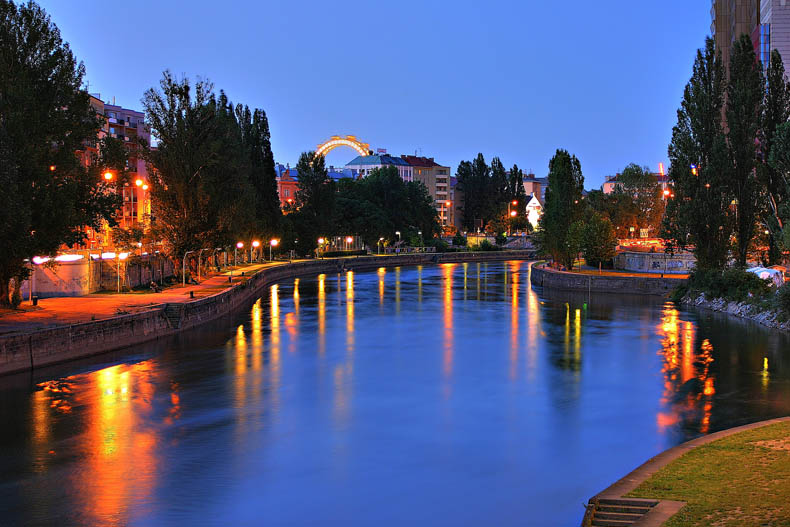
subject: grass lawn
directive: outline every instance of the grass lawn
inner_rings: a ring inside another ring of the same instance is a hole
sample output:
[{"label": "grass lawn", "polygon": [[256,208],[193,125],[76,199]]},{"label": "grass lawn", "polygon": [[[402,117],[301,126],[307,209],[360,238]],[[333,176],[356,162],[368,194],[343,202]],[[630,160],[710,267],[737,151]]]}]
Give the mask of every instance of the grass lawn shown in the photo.
[{"label": "grass lawn", "polygon": [[667,527],[688,526],[790,526],[790,423],[786,422],[742,432],[707,444],[690,451],[666,466],[627,496],[685,501],[688,505],[663,525]]}]

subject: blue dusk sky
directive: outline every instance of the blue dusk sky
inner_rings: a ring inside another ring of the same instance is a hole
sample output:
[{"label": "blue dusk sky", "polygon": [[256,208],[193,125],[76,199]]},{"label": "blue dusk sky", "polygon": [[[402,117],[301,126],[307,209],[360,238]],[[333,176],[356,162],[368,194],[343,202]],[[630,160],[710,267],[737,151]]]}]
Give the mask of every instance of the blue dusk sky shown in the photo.
[{"label": "blue dusk sky", "polygon": [[[234,101],[265,109],[268,115],[276,161],[295,164],[300,154],[333,135],[351,134],[392,154],[422,154],[456,169],[458,162],[482,152],[486,157],[499,156],[508,168],[514,163],[543,177],[556,148],[565,148],[579,157],[588,188],[593,188],[632,161],[656,170],[666,153],[683,89],[690,75],[695,53],[710,29],[710,0],[504,1],[400,1],[396,2],[243,0],[225,2],[142,0],[127,2],[83,0],[45,0],[41,2],[86,67],[90,90],[125,107],[140,109],[143,91],[158,84],[164,69],[193,78],[208,78]],[[328,154],[328,164],[343,165],[356,155],[344,147]]]}]

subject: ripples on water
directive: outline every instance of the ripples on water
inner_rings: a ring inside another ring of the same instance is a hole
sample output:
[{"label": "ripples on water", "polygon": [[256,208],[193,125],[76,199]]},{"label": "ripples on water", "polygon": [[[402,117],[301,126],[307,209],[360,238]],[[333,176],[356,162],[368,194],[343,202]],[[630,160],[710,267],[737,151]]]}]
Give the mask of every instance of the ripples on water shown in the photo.
[{"label": "ripples on water", "polygon": [[455,264],[303,278],[274,285],[246,312],[171,339],[89,361],[0,380],[0,525],[238,524],[243,525],[367,524],[452,525],[569,525],[579,523],[583,501],[655,453],[694,436],[748,422],[790,413],[790,377],[786,337],[718,314],[685,312],[659,300],[617,295],[594,298],[532,290],[527,263]]}]

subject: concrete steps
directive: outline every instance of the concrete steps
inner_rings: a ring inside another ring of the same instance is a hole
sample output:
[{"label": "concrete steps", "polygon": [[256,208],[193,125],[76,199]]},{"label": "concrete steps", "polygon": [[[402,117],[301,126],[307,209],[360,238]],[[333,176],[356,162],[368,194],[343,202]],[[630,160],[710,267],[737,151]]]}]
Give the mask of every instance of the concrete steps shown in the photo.
[{"label": "concrete steps", "polygon": [[590,513],[591,521],[590,525],[594,527],[625,527],[630,526],[639,520],[659,502],[654,500],[619,498],[601,498],[590,500],[588,507]]}]

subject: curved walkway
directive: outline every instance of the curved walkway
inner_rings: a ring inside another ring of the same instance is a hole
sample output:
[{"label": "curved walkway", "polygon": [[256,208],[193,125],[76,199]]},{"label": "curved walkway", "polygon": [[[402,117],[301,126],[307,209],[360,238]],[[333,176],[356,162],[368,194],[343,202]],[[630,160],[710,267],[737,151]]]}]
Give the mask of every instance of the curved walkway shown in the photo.
[{"label": "curved walkway", "polygon": [[[766,426],[790,421],[790,416],[753,423],[728,429],[697,438],[667,450],[655,456],[589,500],[591,504],[601,500],[630,500],[627,495],[636,489],[664,467],[694,449],[718,440],[746,431]],[[655,500],[659,502],[649,512],[632,525],[642,527],[658,527],[670,518],[684,506],[685,502],[666,500]]]}]

